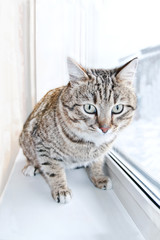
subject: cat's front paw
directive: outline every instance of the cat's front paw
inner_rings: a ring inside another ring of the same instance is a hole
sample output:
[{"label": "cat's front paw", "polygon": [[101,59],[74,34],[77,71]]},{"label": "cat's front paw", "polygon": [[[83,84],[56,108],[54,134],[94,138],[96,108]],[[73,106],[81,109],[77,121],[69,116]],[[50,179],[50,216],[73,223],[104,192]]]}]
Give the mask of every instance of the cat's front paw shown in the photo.
[{"label": "cat's front paw", "polygon": [[32,165],[28,164],[30,165],[26,165],[22,170],[22,173],[26,176],[31,176],[31,177],[36,175],[39,171],[39,170]]},{"label": "cat's front paw", "polygon": [[97,177],[92,177],[91,180],[96,187],[104,190],[108,190],[112,189],[112,182],[110,178],[106,176],[95,176]]},{"label": "cat's front paw", "polygon": [[65,189],[59,189],[58,191],[54,191],[53,189],[52,194],[52,196],[54,200],[58,203],[64,203],[62,204],[70,202],[71,198],[72,198],[72,194],[70,189],[66,188],[68,189],[63,190]]}]

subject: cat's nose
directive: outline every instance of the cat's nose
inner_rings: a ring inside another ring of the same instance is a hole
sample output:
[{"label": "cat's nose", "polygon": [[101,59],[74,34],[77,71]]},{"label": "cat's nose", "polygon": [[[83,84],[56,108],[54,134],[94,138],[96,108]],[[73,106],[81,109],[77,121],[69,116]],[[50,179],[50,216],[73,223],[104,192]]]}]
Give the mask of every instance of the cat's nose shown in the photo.
[{"label": "cat's nose", "polygon": [[98,127],[103,131],[101,132],[105,133],[109,130],[109,126],[108,126],[104,124],[105,125]]}]

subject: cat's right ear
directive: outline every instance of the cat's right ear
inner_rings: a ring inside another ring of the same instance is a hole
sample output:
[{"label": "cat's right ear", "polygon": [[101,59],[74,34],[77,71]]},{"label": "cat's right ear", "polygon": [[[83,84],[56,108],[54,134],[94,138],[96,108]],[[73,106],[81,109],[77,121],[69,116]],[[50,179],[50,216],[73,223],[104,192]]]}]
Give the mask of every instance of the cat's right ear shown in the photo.
[{"label": "cat's right ear", "polygon": [[84,80],[88,78],[88,76],[85,71],[85,70],[82,66],[77,63],[72,59],[69,57],[68,56],[67,61],[68,71],[70,79],[70,81],[71,85],[78,84],[80,83],[78,82]]},{"label": "cat's right ear", "polygon": [[132,83],[135,76],[136,71],[138,63],[138,58],[135,58],[131,60],[124,65],[119,68],[117,68],[116,73],[116,77],[118,82],[124,82],[130,84]]}]

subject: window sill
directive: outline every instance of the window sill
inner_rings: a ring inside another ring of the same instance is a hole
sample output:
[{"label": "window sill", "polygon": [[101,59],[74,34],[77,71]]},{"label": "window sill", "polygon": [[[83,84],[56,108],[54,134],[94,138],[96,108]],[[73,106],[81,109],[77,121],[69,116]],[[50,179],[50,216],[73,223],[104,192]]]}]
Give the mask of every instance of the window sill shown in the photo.
[{"label": "window sill", "polygon": [[[53,239],[60,240],[75,239],[80,240],[84,239],[89,240],[94,240],[110,239],[115,240],[119,239],[124,240],[144,240],[144,238],[132,219],[123,206],[113,190],[105,191],[95,188],[88,178],[84,169],[73,170],[67,171],[68,184],[73,193],[73,198],[69,204],[64,205],[55,203],[51,196],[49,188],[43,178],[39,174],[35,177],[24,177],[21,172],[21,170],[25,163],[23,155],[19,153],[13,171],[0,202],[0,239],[17,240],[47,239],[48,240]],[[115,180],[114,182],[114,186],[116,190]]]}]

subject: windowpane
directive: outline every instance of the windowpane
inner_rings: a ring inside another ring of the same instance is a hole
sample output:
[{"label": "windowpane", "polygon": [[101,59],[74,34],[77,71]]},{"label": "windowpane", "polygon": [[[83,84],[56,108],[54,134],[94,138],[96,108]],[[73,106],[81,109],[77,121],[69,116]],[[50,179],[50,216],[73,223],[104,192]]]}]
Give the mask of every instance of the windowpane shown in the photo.
[{"label": "windowpane", "polygon": [[133,122],[118,138],[116,142],[116,148],[118,149],[131,159],[149,175],[158,182],[160,183],[160,46],[155,47],[142,50],[137,73],[137,77],[135,83],[135,85],[138,101],[136,114]]}]

